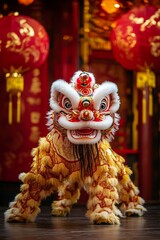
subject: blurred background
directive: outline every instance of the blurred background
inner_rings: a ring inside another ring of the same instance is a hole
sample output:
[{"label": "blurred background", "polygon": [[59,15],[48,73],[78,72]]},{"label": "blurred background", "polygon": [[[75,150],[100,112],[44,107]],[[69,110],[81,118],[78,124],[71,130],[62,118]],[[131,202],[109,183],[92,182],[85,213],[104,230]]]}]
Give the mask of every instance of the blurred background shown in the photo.
[{"label": "blurred background", "polygon": [[[0,204],[8,204],[12,199],[19,188],[18,174],[22,172],[28,171],[32,160],[29,153],[33,147],[37,146],[39,137],[46,135],[48,131],[46,125],[46,113],[49,109],[49,97],[51,83],[60,78],[69,81],[75,71],[80,70],[93,72],[98,83],[108,80],[114,82],[118,85],[121,104],[119,112],[121,116],[120,128],[111,144],[115,151],[124,157],[127,163],[133,170],[132,180],[140,189],[142,197],[149,202],[158,202],[160,198],[160,1],[156,0],[62,0],[55,1],[43,0],[0,0],[0,128],[0,189],[1,193]],[[80,202],[85,199],[83,193]]]}]

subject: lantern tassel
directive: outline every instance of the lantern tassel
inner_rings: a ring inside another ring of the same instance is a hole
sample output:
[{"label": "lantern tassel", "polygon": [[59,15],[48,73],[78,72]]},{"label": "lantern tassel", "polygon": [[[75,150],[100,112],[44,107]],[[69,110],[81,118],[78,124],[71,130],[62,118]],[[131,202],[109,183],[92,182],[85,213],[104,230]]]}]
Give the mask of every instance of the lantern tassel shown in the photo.
[{"label": "lantern tassel", "polygon": [[13,109],[12,98],[12,93],[10,93],[9,96],[8,110],[8,122],[11,126],[12,123],[13,117],[13,112],[12,107]]},{"label": "lantern tassel", "polygon": [[146,107],[147,109],[146,98],[146,93],[144,89],[143,91],[142,105],[142,123],[145,124],[147,119],[146,115],[147,117],[147,111]]},{"label": "lantern tassel", "polygon": [[12,67],[11,71],[6,73],[6,90],[9,94],[9,105],[8,116],[8,120],[9,124],[12,124],[13,122],[13,107],[12,96],[15,95],[16,95],[17,99],[17,106],[16,119],[17,123],[20,123],[21,117],[21,93],[24,89],[24,79],[21,73],[20,73],[13,68]]},{"label": "lantern tassel", "polygon": [[21,111],[21,92],[18,92],[17,95],[17,123],[20,123]]},{"label": "lantern tassel", "polygon": [[149,116],[153,116],[153,101],[152,88],[149,88]]}]

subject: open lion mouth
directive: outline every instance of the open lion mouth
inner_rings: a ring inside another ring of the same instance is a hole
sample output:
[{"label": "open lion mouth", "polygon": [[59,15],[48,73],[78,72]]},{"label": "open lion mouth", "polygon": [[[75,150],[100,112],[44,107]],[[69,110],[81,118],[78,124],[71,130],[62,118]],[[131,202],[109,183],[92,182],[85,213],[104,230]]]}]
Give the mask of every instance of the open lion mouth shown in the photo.
[{"label": "open lion mouth", "polygon": [[97,135],[97,130],[96,130],[89,128],[86,128],[84,129],[71,130],[70,132],[71,136],[76,139],[83,138],[88,138],[92,139],[96,137]]}]

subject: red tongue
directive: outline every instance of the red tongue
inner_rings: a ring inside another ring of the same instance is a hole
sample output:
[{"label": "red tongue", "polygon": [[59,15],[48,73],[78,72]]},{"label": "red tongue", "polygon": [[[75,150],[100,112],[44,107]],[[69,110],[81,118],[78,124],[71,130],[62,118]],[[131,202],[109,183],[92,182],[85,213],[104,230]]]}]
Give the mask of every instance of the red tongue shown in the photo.
[{"label": "red tongue", "polygon": [[92,133],[93,131],[93,129],[78,129],[80,130],[76,130],[78,134],[82,134],[80,135],[84,134],[82,135],[88,135]]}]

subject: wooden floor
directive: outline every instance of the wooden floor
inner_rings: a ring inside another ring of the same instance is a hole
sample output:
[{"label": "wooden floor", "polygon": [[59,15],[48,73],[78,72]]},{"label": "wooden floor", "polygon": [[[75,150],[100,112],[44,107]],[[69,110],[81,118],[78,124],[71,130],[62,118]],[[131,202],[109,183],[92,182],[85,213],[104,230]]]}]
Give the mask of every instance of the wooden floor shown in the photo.
[{"label": "wooden floor", "polygon": [[50,207],[46,206],[42,206],[42,211],[38,216],[35,223],[4,223],[3,212],[7,209],[4,207],[0,207],[0,240],[40,240],[80,240],[136,240],[134,239],[143,240],[149,239],[152,240],[160,240],[160,205],[156,204],[157,205],[147,205],[148,212],[142,217],[134,217],[121,219],[121,226],[113,225],[92,225],[89,221],[85,216],[85,206],[74,206],[71,213],[68,217],[50,217]]}]

